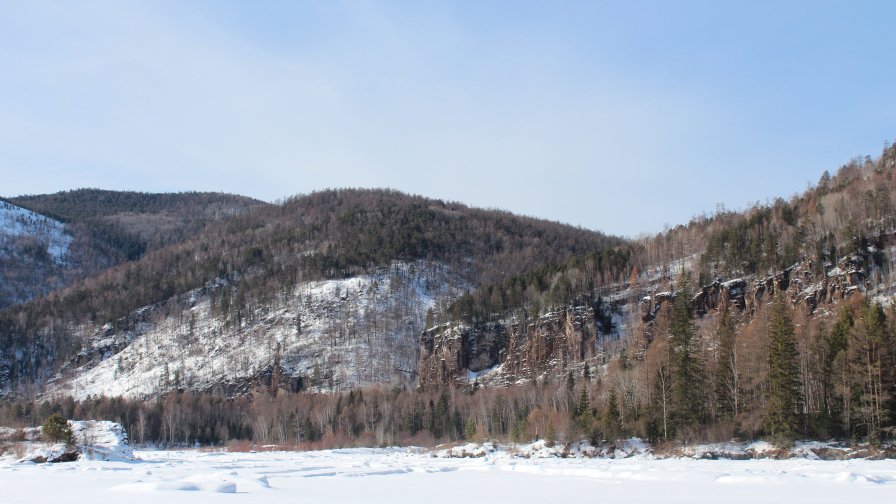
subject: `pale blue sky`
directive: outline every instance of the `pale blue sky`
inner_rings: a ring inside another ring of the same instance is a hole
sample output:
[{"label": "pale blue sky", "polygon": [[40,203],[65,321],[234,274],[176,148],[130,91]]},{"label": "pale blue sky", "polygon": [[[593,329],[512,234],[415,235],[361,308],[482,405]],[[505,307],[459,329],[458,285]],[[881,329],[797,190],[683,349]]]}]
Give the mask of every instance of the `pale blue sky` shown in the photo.
[{"label": "pale blue sky", "polygon": [[44,2],[0,2],[0,196],[48,192],[83,187],[153,191],[208,190],[232,192],[269,200],[329,187],[384,187],[543,217],[630,236],[680,223],[723,202],[730,208],[803,190],[808,182],[859,155],[878,155],[886,141],[896,139],[896,2],[676,1],[567,2],[473,1],[469,2],[267,1]]}]

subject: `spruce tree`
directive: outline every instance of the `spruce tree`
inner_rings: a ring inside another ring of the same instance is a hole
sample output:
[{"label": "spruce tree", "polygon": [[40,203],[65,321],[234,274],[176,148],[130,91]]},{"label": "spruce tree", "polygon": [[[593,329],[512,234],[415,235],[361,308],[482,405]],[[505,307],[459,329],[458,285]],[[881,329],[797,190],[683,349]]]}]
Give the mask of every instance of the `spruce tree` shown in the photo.
[{"label": "spruce tree", "polygon": [[583,386],[580,391],[579,399],[574,412],[577,417],[591,411],[590,410],[588,391],[587,387]]},{"label": "spruce tree", "polygon": [[672,369],[672,417],[679,433],[687,436],[687,427],[691,428],[701,425],[704,419],[705,405],[704,381],[705,377],[699,342],[690,304],[692,293],[689,279],[683,272],[678,281],[678,291],[673,301],[669,331],[669,339]]},{"label": "spruce tree", "polygon": [[800,421],[800,411],[803,403],[802,390],[800,383],[799,353],[797,347],[794,328],[782,293],[776,293],[773,303],[769,321],[769,356],[768,401],[764,426],[778,445],[789,445],[799,433]]},{"label": "spruce tree", "polygon": [[617,397],[615,390],[611,388],[606,409],[603,418],[605,431],[608,439],[613,441],[622,435],[622,424]]},{"label": "spruce tree", "polygon": [[581,389],[578,401],[574,413],[575,420],[581,432],[587,434],[592,427],[592,423],[594,418],[590,404],[589,396],[587,387],[583,386]]},{"label": "spruce tree", "polygon": [[818,343],[821,357],[822,389],[823,399],[825,408],[823,421],[835,432],[841,432],[847,435],[851,434],[851,416],[852,396],[847,363],[848,343],[849,335],[853,330],[854,320],[848,309],[844,306],[840,311],[838,319],[834,324],[830,331],[823,331],[819,333],[821,338]]}]

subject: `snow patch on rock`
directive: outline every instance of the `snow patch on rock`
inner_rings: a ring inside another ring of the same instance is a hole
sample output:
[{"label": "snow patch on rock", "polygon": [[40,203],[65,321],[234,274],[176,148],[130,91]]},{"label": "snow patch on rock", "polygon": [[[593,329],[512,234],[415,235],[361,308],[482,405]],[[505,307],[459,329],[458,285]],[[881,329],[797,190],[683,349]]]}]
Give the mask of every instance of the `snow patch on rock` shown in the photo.
[{"label": "snow patch on rock", "polygon": [[0,441],[3,441],[9,451],[5,457],[17,452],[16,461],[20,463],[66,462],[79,459],[86,460],[113,461],[130,461],[135,459],[134,453],[128,442],[128,437],[123,427],[116,422],[87,420],[88,421],[68,421],[72,431],[72,444],[46,442],[43,436],[41,427],[33,427],[21,429],[13,429],[6,427],[0,427]]}]

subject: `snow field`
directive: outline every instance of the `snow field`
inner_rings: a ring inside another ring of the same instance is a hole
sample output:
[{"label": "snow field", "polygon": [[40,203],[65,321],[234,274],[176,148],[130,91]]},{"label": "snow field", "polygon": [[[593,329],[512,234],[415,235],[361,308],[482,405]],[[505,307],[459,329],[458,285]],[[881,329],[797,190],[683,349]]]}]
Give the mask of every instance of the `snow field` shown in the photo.
[{"label": "snow field", "polygon": [[658,459],[638,455],[623,459],[598,459],[520,458],[503,451],[487,451],[474,458],[443,458],[420,449],[387,449],[356,449],[310,452],[235,453],[192,451],[140,451],[135,462],[86,460],[60,464],[18,464],[10,460],[0,460],[0,500],[13,504],[40,503],[62,500],[70,504],[121,501],[132,503],[234,502],[253,503],[303,502],[326,503],[452,503],[470,501],[526,503],[582,500],[608,502],[787,502],[791,503],[860,502],[892,502],[896,496],[896,460],[815,461],[803,459],[734,461],[730,460]]}]

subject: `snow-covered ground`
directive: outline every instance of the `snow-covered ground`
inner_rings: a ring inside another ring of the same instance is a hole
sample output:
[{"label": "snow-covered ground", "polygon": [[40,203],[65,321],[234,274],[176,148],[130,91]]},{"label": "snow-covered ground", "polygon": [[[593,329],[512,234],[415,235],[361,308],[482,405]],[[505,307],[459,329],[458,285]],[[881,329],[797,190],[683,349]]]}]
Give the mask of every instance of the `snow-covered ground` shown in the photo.
[{"label": "snow-covered ground", "polygon": [[192,451],[141,451],[133,462],[105,462],[88,460],[57,464],[17,464],[9,459],[0,461],[1,501],[15,504],[57,502],[72,504],[118,501],[131,503],[232,502],[255,503],[417,503],[496,502],[625,502],[750,503],[763,502],[814,503],[838,502],[891,503],[896,497],[896,461],[733,460],[656,459],[639,455],[623,459],[518,458],[501,451],[485,452],[474,458],[444,458],[416,449],[354,449],[337,451],[236,453]]}]

